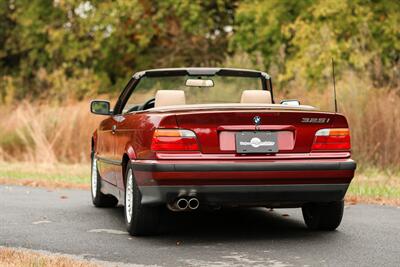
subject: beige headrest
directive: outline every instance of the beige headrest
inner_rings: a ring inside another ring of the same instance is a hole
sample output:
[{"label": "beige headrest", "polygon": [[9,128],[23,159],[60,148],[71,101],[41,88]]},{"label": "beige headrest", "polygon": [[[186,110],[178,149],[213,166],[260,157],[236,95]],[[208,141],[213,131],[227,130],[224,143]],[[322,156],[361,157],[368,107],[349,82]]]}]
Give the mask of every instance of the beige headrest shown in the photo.
[{"label": "beige headrest", "polygon": [[241,103],[257,103],[270,104],[272,103],[271,96],[270,92],[265,90],[244,90],[241,97]]},{"label": "beige headrest", "polygon": [[186,101],[185,100],[185,92],[181,90],[158,90],[155,97],[155,107],[166,106],[181,105],[185,105]]}]

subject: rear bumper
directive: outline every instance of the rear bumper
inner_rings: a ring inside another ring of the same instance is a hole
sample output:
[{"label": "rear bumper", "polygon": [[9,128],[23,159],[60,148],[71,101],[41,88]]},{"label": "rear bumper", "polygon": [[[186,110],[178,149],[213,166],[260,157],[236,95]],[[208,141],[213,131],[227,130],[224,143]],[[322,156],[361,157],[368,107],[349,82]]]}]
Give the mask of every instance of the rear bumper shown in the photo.
[{"label": "rear bumper", "polygon": [[311,160],[263,161],[239,161],[231,160],[207,161],[199,160],[187,161],[145,160],[132,162],[133,169],[137,184],[143,186],[208,185],[259,185],[282,184],[314,184],[337,183],[349,183],[353,177],[356,167],[356,163],[350,159],[339,159],[331,160]]},{"label": "rear bumper", "polygon": [[272,161],[250,161],[236,160],[205,161],[201,160],[193,161],[174,161],[160,160],[156,161],[146,160],[132,162],[135,178],[142,194],[142,204],[153,204],[170,203],[179,196],[186,195],[196,195],[201,202],[213,205],[261,205],[278,206],[282,204],[295,205],[306,202],[314,202],[335,201],[342,200],[353,177],[357,165],[352,159],[330,159],[328,160],[302,160]]},{"label": "rear bumper", "polygon": [[215,186],[146,186],[140,187],[143,205],[157,205],[161,204],[172,203],[180,196],[196,196],[202,205],[215,206],[257,206],[280,207],[297,207],[308,202],[325,202],[338,201],[343,199],[349,184],[297,184],[295,185],[251,185],[223,186],[219,185]]},{"label": "rear bumper", "polygon": [[238,171],[242,172],[251,171],[310,171],[324,170],[326,171],[333,170],[356,170],[356,164],[353,160],[337,161],[310,161],[282,162],[248,162],[242,163],[234,162],[204,163],[175,163],[149,162],[143,162],[137,161],[133,162],[134,170],[138,171],[159,172],[197,172],[228,171]]}]

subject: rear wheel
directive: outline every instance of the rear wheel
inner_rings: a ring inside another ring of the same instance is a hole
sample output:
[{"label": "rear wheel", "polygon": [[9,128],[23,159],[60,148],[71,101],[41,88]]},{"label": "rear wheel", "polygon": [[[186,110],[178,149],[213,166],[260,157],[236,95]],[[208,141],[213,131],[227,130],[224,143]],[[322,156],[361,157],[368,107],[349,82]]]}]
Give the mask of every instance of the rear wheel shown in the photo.
[{"label": "rear wheel", "polygon": [[101,191],[101,178],[98,171],[97,163],[97,159],[95,158],[93,153],[92,152],[91,161],[91,191],[92,201],[95,207],[114,207],[118,204],[118,200],[113,196],[104,194]]},{"label": "rear wheel", "polygon": [[302,207],[302,211],[304,220],[308,228],[314,230],[321,230],[332,231],[336,229],[340,224],[343,216],[344,206],[344,200],[341,201],[325,203],[311,203],[307,204]]},{"label": "rear wheel", "polygon": [[126,174],[125,199],[125,219],[127,227],[128,232],[132,235],[136,236],[143,235],[148,235],[156,233],[158,227],[159,219],[159,207],[153,207],[145,206],[141,204],[141,195],[135,181],[130,163],[128,163]]}]

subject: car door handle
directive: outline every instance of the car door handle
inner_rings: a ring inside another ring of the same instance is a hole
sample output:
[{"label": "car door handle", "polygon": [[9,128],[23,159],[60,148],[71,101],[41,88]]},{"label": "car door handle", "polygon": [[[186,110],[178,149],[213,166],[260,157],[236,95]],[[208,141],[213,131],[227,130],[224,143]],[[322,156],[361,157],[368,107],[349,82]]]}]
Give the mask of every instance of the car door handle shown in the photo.
[{"label": "car door handle", "polygon": [[114,134],[115,134],[117,126],[116,128],[116,125],[113,125],[111,130],[113,135]]}]

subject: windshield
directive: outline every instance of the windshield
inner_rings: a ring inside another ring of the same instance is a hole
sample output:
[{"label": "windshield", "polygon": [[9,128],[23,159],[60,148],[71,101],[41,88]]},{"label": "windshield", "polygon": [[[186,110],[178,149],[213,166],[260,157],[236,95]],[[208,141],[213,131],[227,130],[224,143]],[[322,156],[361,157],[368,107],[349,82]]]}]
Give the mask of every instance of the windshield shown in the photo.
[{"label": "windshield", "polygon": [[141,104],[155,97],[157,90],[182,90],[185,92],[186,104],[203,104],[226,103],[239,103],[240,101],[241,95],[244,90],[262,90],[262,79],[258,77],[218,76],[195,76],[180,76],[150,77],[146,76],[140,79],[132,94],[128,100],[124,110],[125,112],[129,110],[133,107]]}]

